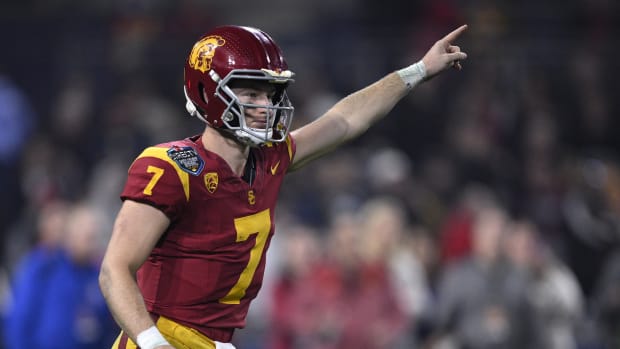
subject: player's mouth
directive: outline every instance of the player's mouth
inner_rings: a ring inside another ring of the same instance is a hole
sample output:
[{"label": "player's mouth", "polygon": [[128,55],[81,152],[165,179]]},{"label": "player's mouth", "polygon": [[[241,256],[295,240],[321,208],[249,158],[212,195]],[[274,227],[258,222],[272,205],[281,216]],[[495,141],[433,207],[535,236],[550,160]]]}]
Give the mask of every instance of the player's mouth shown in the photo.
[{"label": "player's mouth", "polygon": [[263,129],[267,127],[267,123],[266,120],[253,120],[250,124],[249,126],[252,128],[256,128]]}]

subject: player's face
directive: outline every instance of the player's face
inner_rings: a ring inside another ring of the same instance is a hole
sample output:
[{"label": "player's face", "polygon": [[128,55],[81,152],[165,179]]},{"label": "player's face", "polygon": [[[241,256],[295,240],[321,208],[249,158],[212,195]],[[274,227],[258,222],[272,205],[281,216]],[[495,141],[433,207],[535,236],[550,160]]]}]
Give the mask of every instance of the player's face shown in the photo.
[{"label": "player's face", "polygon": [[[248,81],[238,81],[231,85],[231,89],[241,103],[262,106],[272,106],[273,104],[272,100],[276,92],[274,85],[267,82],[261,81],[246,80]],[[245,113],[247,127],[264,129],[266,127],[267,117],[274,111],[268,108],[252,107],[244,107]]]}]

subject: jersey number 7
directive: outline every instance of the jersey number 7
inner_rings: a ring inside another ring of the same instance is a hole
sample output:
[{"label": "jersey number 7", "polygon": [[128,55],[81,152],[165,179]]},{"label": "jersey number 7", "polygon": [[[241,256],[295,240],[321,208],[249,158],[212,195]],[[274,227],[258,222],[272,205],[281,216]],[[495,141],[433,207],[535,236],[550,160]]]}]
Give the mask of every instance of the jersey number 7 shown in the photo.
[{"label": "jersey number 7", "polygon": [[271,227],[270,210],[266,209],[258,213],[234,219],[234,224],[237,236],[236,241],[241,242],[246,241],[252,234],[257,234],[255,243],[250,252],[249,262],[242,272],[237,282],[225,297],[221,298],[218,302],[226,304],[240,304],[240,299],[245,296],[246,291],[254,277],[255,272],[258,266],[264,250]]},{"label": "jersey number 7", "polygon": [[[236,234],[236,242],[242,242],[248,240],[251,235],[257,234],[256,241],[250,252],[250,257],[248,263],[240,275],[239,279],[229,292],[224,297],[219,300],[220,303],[229,304],[239,304],[241,299],[245,296],[246,291],[253,279],[263,253],[271,227],[270,209],[266,209],[258,213],[234,219],[234,223]],[[164,169],[154,166],[147,166],[147,173],[152,173],[153,176],[143,191],[144,195],[152,195],[152,191],[155,186],[164,173]]]}]

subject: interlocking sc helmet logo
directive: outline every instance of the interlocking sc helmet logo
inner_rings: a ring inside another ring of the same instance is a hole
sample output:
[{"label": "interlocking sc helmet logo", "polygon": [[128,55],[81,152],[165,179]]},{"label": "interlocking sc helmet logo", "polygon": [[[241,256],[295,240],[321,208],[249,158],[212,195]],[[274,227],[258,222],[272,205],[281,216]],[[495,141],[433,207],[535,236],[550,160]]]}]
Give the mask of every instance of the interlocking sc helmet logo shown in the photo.
[{"label": "interlocking sc helmet logo", "polygon": [[218,186],[219,181],[218,174],[215,172],[209,172],[204,175],[204,182],[207,189],[209,193],[213,194],[216,190]]},{"label": "interlocking sc helmet logo", "polygon": [[211,63],[214,56],[216,48],[224,45],[226,42],[222,37],[217,35],[209,36],[202,39],[195,44],[190,54],[189,59],[189,64],[191,68],[198,70],[204,73],[211,69]]}]

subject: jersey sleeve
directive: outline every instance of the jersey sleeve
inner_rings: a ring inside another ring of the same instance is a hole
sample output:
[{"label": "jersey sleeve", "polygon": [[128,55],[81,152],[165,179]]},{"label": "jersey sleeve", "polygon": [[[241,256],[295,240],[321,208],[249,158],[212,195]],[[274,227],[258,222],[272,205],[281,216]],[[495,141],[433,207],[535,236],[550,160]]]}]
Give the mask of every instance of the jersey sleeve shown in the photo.
[{"label": "jersey sleeve", "polygon": [[281,146],[287,150],[282,152],[286,155],[283,156],[287,164],[287,171],[288,169],[292,163],[295,153],[296,149],[296,145],[294,139],[289,133],[286,138],[285,142],[281,143]]},{"label": "jersey sleeve", "polygon": [[268,160],[266,161],[273,161],[276,165],[270,168],[273,176],[277,173],[286,173],[292,163],[296,149],[295,141],[289,133],[284,142],[269,142],[265,143],[265,147],[261,148]]},{"label": "jersey sleeve", "polygon": [[127,181],[121,195],[122,200],[131,200],[148,204],[160,210],[173,221],[180,214],[189,199],[189,180],[186,172],[182,171],[168,156],[166,152],[168,148],[154,147],[150,147],[145,150],[137,157],[129,168]]}]

